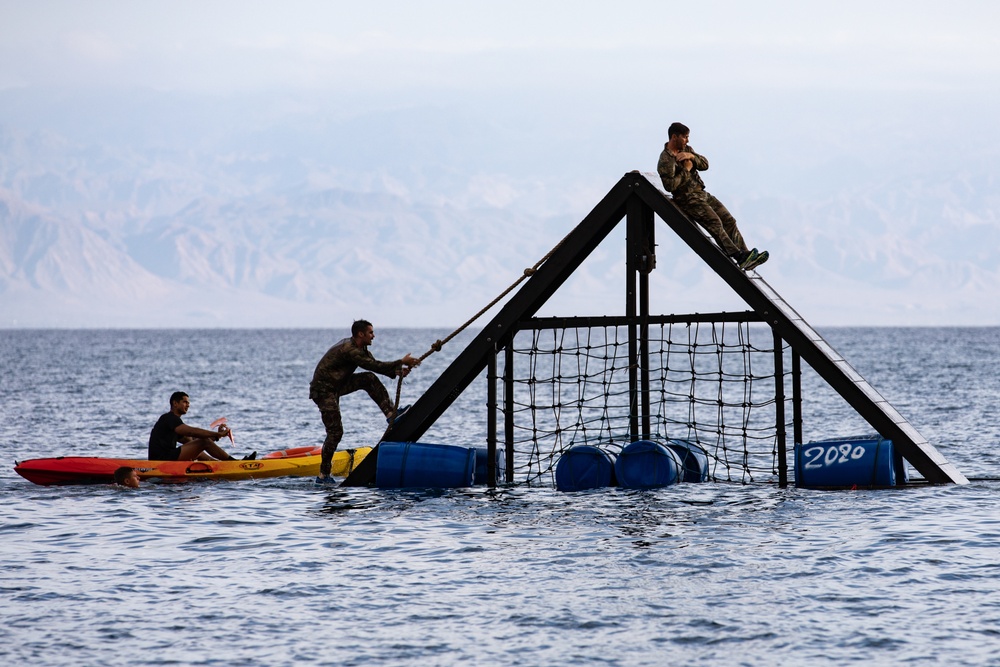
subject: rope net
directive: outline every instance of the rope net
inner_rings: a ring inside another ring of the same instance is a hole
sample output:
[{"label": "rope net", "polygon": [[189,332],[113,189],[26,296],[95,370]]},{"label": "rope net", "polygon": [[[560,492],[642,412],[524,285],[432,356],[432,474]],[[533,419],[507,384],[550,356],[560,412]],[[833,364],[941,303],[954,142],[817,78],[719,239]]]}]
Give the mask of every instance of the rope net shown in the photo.
[{"label": "rope net", "polygon": [[[500,408],[506,420],[505,438],[514,453],[513,483],[553,485],[555,465],[566,450],[577,444],[595,445],[616,456],[629,443],[643,437],[646,412],[642,407],[648,394],[648,439],[660,442],[678,438],[700,446],[709,457],[711,480],[748,483],[777,476],[776,384],[774,339],[769,328],[744,322],[698,322],[649,325],[645,355],[639,346],[636,369],[630,368],[629,326],[595,326],[522,330],[515,335],[501,381],[511,384],[513,401],[500,399]],[[642,390],[642,359],[648,359],[648,393]]]}]

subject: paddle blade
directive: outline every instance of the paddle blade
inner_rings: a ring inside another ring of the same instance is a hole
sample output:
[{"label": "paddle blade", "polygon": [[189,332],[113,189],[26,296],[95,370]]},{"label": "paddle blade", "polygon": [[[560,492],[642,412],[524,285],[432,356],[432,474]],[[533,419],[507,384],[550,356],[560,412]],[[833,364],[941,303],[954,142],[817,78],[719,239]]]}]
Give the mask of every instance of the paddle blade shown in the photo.
[{"label": "paddle blade", "polygon": [[[213,421],[210,425],[210,429],[217,429],[221,425],[226,425],[228,429],[227,417],[221,417]],[[235,442],[232,429],[229,429],[227,434],[232,444],[235,444]]]}]

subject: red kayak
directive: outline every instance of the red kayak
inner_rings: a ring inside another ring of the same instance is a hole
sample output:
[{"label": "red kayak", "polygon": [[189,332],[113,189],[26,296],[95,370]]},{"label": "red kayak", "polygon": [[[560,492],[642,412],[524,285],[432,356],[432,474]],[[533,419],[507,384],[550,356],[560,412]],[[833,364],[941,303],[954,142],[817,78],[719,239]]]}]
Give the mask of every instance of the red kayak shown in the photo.
[{"label": "red kayak", "polygon": [[[235,480],[290,476],[315,476],[319,474],[321,448],[305,447],[268,453],[258,460],[211,461],[152,461],[144,459],[125,459],[90,457],[64,457],[33,459],[15,463],[15,472],[31,482],[41,485],[90,484],[112,484],[115,470],[127,466],[135,469],[141,479],[168,481],[184,481],[196,479],[220,479]],[[333,476],[346,477],[360,461],[371,451],[370,447],[338,451],[333,457]]]}]

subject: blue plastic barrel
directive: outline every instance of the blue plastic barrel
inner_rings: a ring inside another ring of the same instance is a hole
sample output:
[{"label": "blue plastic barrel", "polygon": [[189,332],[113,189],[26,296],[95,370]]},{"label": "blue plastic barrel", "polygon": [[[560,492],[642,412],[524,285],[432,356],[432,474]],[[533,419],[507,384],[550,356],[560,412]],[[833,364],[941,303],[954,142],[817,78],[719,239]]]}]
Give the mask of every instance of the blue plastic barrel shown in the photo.
[{"label": "blue plastic barrel", "polygon": [[624,488],[643,489],[657,488],[679,483],[683,476],[683,463],[674,451],[661,444],[647,440],[641,440],[631,443],[623,448],[616,460],[614,467],[619,486]]},{"label": "blue plastic barrel", "polygon": [[892,487],[908,481],[908,474],[903,459],[895,450],[892,441],[877,436],[868,436],[831,439],[795,445],[795,476],[796,486],[806,488],[867,488]]},{"label": "blue plastic barrel", "polygon": [[614,464],[608,453],[596,447],[587,445],[578,445],[570,448],[562,455],[556,465],[555,475],[557,489],[561,491],[576,491],[611,486],[614,482]]},{"label": "blue plastic barrel", "polygon": [[[488,484],[488,450],[485,448],[475,448],[476,464],[474,478],[474,484],[479,485]],[[497,483],[503,483],[506,469],[504,452],[498,449],[496,452],[496,467]]]},{"label": "blue plastic barrel", "polygon": [[473,482],[476,462],[476,454],[474,448],[438,444],[382,442],[378,448],[376,474],[376,486],[380,488],[458,488],[471,486]]},{"label": "blue plastic barrel", "polygon": [[684,440],[671,439],[664,443],[666,447],[678,455],[682,464],[684,482],[706,482],[709,478],[710,470],[708,453],[698,444]]}]

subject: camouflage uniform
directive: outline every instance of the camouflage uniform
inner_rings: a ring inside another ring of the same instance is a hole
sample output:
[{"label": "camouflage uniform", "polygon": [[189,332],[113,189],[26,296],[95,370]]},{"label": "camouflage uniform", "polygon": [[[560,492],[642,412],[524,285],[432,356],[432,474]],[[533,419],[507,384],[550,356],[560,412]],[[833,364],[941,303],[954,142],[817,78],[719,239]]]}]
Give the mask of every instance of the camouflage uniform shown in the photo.
[{"label": "camouflage uniform", "polygon": [[673,195],[674,200],[686,214],[705,228],[727,255],[732,256],[747,252],[748,248],[737,226],[735,219],[718,199],[705,191],[705,186],[698,172],[708,170],[709,164],[706,158],[694,152],[689,145],[683,150],[694,155],[693,168],[689,171],[685,170],[683,165],[676,160],[665,145],[658,161],[657,169],[665,189]]},{"label": "camouflage uniform", "polygon": [[[321,474],[329,475],[332,468],[332,458],[344,433],[339,403],[340,396],[364,389],[388,418],[393,406],[386,388],[374,373],[395,377],[403,365],[402,360],[384,362],[376,360],[366,348],[357,346],[352,338],[345,338],[329,349],[317,365],[310,386],[310,397],[318,406],[327,432],[322,451]],[[372,372],[354,373],[358,366]]]}]

